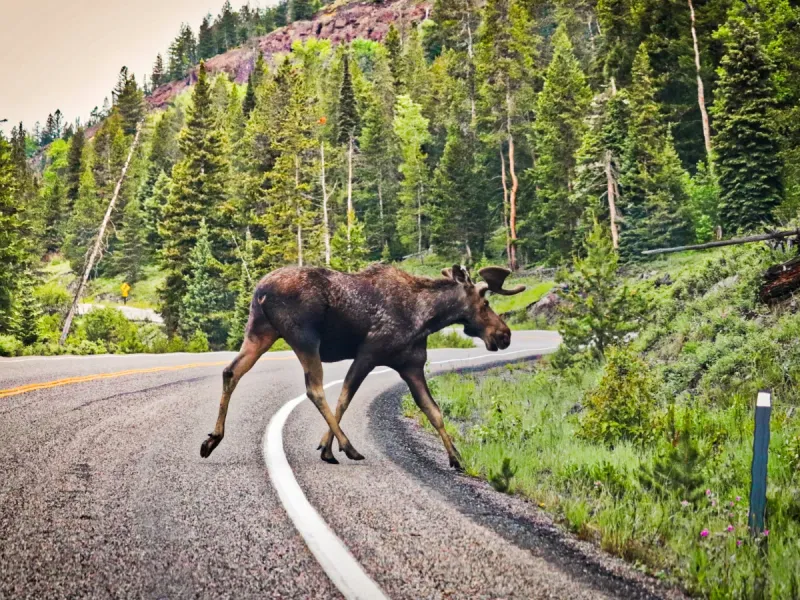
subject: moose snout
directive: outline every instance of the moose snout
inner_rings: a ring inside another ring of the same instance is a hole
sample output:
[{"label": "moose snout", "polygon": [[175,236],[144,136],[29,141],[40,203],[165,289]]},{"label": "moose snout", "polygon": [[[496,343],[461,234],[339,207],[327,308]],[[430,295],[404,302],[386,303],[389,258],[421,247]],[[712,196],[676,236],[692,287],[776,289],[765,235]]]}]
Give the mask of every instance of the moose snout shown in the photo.
[{"label": "moose snout", "polygon": [[511,335],[510,330],[496,330],[485,340],[486,346],[488,350],[494,352],[494,351],[503,350],[510,346]]}]

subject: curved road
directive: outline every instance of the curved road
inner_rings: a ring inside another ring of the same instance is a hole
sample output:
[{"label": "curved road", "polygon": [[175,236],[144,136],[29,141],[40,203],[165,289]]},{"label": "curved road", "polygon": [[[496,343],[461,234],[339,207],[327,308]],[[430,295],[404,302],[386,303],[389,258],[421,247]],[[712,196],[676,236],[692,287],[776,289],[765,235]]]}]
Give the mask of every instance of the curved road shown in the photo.
[{"label": "curved road", "polygon": [[[434,598],[558,598],[649,597],[665,593],[623,565],[567,538],[525,503],[494,493],[487,486],[447,470],[444,449],[399,416],[399,377],[392,372],[374,374],[362,385],[342,425],[366,461],[322,464],[315,449],[325,427],[312,404],[299,398],[304,393],[303,372],[291,352],[266,354],[238,386],[231,402],[224,441],[209,459],[200,459],[198,447],[216,420],[222,368],[235,353],[29,358],[0,360],[0,598],[114,597],[119,598]],[[515,332],[511,350],[490,355],[483,349],[430,351],[431,372],[533,357],[553,349],[558,340],[551,332]],[[326,364],[326,383],[343,379],[348,363]],[[326,388],[329,402],[336,402],[338,383]]]}]

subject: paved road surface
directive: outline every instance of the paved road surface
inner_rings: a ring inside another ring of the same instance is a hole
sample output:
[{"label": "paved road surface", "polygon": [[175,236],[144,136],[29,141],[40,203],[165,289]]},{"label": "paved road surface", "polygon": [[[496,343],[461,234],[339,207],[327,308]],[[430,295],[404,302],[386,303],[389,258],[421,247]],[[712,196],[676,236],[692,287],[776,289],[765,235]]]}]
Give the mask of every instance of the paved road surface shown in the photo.
[{"label": "paved road surface", "polygon": [[[315,449],[324,429],[321,417],[306,400],[289,413],[284,427],[269,429],[283,435],[283,445],[265,433],[282,406],[304,393],[302,370],[291,352],[268,353],[240,383],[231,403],[224,441],[209,459],[201,460],[198,448],[215,421],[223,367],[234,353],[4,359],[0,363],[0,598],[114,597],[119,598],[341,598],[344,589],[348,597],[429,598],[562,598],[649,597],[649,585],[625,567],[567,540],[525,504],[492,492],[485,485],[449,471],[441,445],[413,429],[399,414],[399,377],[391,371],[368,377],[344,419],[343,428],[366,460],[355,464],[342,456],[340,466],[322,464]],[[558,340],[549,332],[515,332],[511,349],[490,355],[483,349],[430,351],[433,372],[530,357],[552,349]],[[267,470],[264,449],[272,444],[279,454],[266,460],[289,460],[285,472]],[[308,550],[328,540],[344,546],[320,561]],[[326,382],[342,379],[348,363],[326,365]],[[302,512],[306,498],[313,514],[295,524],[288,514]],[[328,401],[335,402],[338,385],[327,388]],[[279,497],[270,474],[284,490]],[[287,493],[297,481],[297,496]]]}]

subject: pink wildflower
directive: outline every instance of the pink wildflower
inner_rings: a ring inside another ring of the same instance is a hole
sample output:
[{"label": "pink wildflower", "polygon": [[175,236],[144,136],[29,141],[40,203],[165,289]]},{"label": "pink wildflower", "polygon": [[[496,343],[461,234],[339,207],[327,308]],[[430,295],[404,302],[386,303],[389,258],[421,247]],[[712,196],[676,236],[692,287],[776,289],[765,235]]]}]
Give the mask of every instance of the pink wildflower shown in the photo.
[{"label": "pink wildflower", "polygon": [[731,532],[734,531],[734,526],[729,524],[726,529],[727,532]]},{"label": "pink wildflower", "polygon": [[763,532],[763,534],[766,538],[769,535],[769,531],[770,530],[766,529]]},{"label": "pink wildflower", "polygon": [[686,500],[685,499],[681,501],[681,505],[684,507],[690,506],[689,505],[690,503]]},{"label": "pink wildflower", "polygon": [[736,500],[735,498],[736,502],[742,501],[741,500],[741,496],[736,496]]},{"label": "pink wildflower", "polygon": [[734,502],[732,501],[730,501],[729,506],[732,507],[734,506]]},{"label": "pink wildflower", "polygon": [[713,499],[711,503],[712,507],[716,507],[717,506],[717,502],[718,501],[714,500]]},{"label": "pink wildflower", "polygon": [[710,489],[707,489],[705,492],[706,496],[711,496],[712,493]]},{"label": "pink wildflower", "polygon": [[708,529],[704,529],[700,532],[700,536],[705,538],[709,536],[709,533]]},{"label": "pink wildflower", "polygon": [[742,545],[742,540],[737,540],[736,542],[736,546],[739,547]]}]

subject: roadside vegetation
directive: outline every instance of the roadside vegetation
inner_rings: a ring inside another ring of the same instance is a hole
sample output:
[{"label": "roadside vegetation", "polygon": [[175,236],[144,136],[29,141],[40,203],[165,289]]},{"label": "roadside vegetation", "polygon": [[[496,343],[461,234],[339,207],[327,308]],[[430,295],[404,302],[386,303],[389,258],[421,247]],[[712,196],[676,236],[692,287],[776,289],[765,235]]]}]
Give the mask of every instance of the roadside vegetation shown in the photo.
[{"label": "roadside vegetation", "polygon": [[[495,369],[484,375],[450,374],[433,379],[432,388],[463,456],[468,474],[487,479],[500,491],[522,495],[558,517],[566,528],[698,596],[714,598],[800,598],[800,354],[796,341],[800,335],[800,316],[794,299],[769,307],[756,298],[763,270],[788,258],[783,252],[759,245],[675,256],[628,268],[618,280],[612,270],[599,276],[597,266],[607,260],[608,249],[589,247],[587,265],[576,264],[569,276],[573,293],[593,277],[594,289],[565,295],[573,303],[562,311],[561,331],[566,343],[558,353],[538,362]],[[766,529],[750,535],[747,518],[753,439],[753,413],[757,391],[767,388],[773,392]],[[590,305],[606,307],[600,324],[587,312]],[[410,398],[403,399],[406,415],[420,417]],[[608,316],[611,307],[628,317],[622,322]],[[608,342],[600,352],[599,339]]]}]

